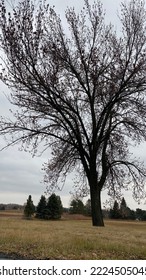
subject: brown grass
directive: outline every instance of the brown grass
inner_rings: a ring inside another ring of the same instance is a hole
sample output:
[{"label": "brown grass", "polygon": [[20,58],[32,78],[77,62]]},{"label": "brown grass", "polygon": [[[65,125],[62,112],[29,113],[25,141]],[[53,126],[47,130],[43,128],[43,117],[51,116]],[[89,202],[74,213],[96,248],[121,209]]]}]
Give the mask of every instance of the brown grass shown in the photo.
[{"label": "brown grass", "polygon": [[43,221],[34,219],[32,220],[25,220],[22,216],[22,214],[14,212],[9,215],[8,214],[0,212],[0,251],[9,254],[17,254],[22,256],[27,259],[146,259],[146,223],[134,221],[133,222],[115,221],[105,221],[105,228],[100,228],[92,227],[90,220],[74,220],[64,219],[60,221]]}]

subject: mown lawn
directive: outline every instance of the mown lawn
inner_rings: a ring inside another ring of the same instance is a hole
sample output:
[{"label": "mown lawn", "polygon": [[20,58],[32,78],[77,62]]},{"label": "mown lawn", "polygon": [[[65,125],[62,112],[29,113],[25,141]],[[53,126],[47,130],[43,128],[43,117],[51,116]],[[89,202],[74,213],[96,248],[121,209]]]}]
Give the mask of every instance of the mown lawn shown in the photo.
[{"label": "mown lawn", "polygon": [[134,221],[135,222],[113,221],[105,221],[105,228],[98,228],[92,227],[90,220],[67,220],[53,221],[27,220],[24,219],[20,216],[4,216],[0,215],[0,252],[11,254],[16,254],[25,258],[26,259],[146,259],[146,223]]}]

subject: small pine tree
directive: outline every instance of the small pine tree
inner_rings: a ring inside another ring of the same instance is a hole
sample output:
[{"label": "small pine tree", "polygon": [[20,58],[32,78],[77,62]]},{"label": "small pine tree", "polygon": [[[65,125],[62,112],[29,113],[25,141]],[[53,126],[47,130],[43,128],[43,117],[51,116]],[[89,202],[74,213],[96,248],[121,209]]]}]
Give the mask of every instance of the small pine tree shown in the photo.
[{"label": "small pine tree", "polygon": [[61,201],[60,196],[58,196],[54,194],[53,194],[49,197],[48,201],[47,206],[48,219],[54,219],[52,220],[60,219],[62,214],[63,210],[62,202]]},{"label": "small pine tree", "polygon": [[30,194],[27,200],[27,202],[24,209],[24,213],[25,217],[29,218],[33,217],[32,216],[35,212],[35,207],[33,203],[31,195]]},{"label": "small pine tree", "polygon": [[110,210],[110,218],[115,219],[119,219],[120,217],[120,211],[118,202],[115,200],[114,204],[113,209]]},{"label": "small pine tree", "polygon": [[122,219],[127,219],[129,215],[129,208],[128,208],[125,200],[123,196],[120,206],[120,215]]},{"label": "small pine tree", "polygon": [[36,209],[36,218],[45,219],[46,217],[46,216],[47,212],[46,214],[47,209],[46,208],[47,204],[45,196],[42,195]]},{"label": "small pine tree", "polygon": [[124,197],[123,197],[121,201],[120,208],[125,207],[126,209],[127,205],[127,204]]}]

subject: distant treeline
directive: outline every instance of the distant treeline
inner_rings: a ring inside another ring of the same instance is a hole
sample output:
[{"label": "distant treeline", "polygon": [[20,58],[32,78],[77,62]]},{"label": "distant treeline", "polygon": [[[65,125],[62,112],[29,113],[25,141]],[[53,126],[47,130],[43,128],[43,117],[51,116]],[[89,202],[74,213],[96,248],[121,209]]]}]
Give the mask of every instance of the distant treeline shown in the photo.
[{"label": "distant treeline", "polygon": [[130,209],[127,205],[127,204],[124,198],[123,197],[120,204],[115,200],[114,204],[112,209],[110,209],[109,214],[109,218],[114,219],[123,219],[137,220],[146,221],[146,211],[139,208],[138,207],[135,211]]},{"label": "distant treeline", "polygon": [[12,203],[8,204],[4,204],[2,203],[0,204],[0,208],[1,212],[3,210],[23,210],[24,208],[24,206],[17,204],[12,204],[14,203],[10,204]]},{"label": "distant treeline", "polygon": [[[91,201],[92,200],[88,199],[85,204],[81,199],[75,198],[71,200],[69,208],[64,208],[60,197],[53,194],[47,200],[46,197],[42,195],[39,201],[37,206],[34,206],[31,195],[29,196],[27,201],[23,206],[18,204],[12,204],[14,203],[8,204],[0,204],[0,210],[23,210],[26,217],[27,216],[35,215],[36,218],[43,219],[60,219],[63,212],[66,212],[70,214],[80,214],[88,216],[91,216]],[[115,219],[133,220],[137,220],[146,221],[146,211],[139,208],[135,210],[131,210],[128,206],[124,197],[123,197],[120,203],[118,203],[116,199],[113,206],[110,210],[103,209],[103,214],[104,218]]]},{"label": "distant treeline", "polygon": [[[113,207],[109,210],[104,209],[103,212],[104,219],[105,218],[116,219],[133,220],[137,220],[146,221],[146,211],[139,208],[138,207],[135,211],[130,209],[127,205],[124,196],[119,204],[115,199],[115,201]],[[71,202],[69,210],[70,215],[71,214],[81,214],[91,216],[91,201],[89,198],[85,204],[79,199],[73,199]]]},{"label": "distant treeline", "polygon": [[[131,210],[128,206],[126,202],[124,196],[119,204],[115,199],[115,201],[113,207],[109,210],[104,209],[103,212],[103,214],[104,218],[115,219],[133,220],[137,220],[146,221],[146,211],[139,208],[138,208],[135,210]],[[81,214],[91,216],[91,201],[89,198],[85,204],[79,199],[73,199],[71,202],[69,210],[70,215],[71,214]]]}]

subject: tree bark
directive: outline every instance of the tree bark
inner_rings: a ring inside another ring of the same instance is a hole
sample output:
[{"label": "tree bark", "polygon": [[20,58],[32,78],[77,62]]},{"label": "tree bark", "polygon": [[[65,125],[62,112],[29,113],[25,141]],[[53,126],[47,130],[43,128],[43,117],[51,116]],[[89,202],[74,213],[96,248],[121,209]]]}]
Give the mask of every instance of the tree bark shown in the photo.
[{"label": "tree bark", "polygon": [[104,226],[103,215],[102,216],[101,201],[101,192],[96,188],[97,189],[92,188],[90,191],[91,195],[91,205],[92,221],[92,225],[95,226],[100,226],[100,227]]},{"label": "tree bark", "polygon": [[92,224],[93,226],[102,227],[104,226],[103,216],[102,212],[101,203],[101,191],[98,186],[97,178],[96,176],[92,176],[90,180],[90,190],[91,206],[92,220]]}]

